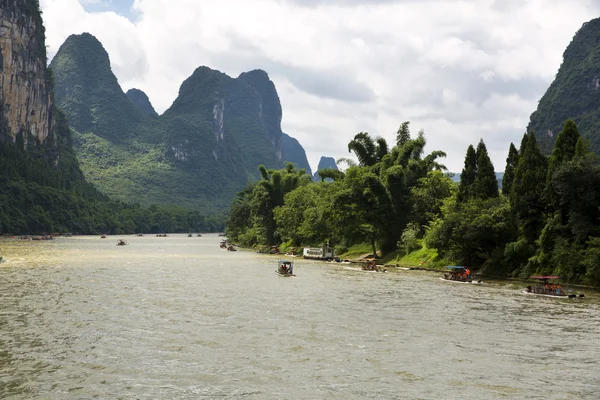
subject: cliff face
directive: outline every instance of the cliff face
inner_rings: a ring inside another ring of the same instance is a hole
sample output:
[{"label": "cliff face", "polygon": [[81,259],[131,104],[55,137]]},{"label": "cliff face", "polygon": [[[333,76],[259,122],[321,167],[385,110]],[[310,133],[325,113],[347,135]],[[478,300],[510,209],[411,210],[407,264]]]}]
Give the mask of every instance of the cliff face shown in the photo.
[{"label": "cliff face", "polygon": [[[52,102],[50,78],[46,66],[46,58],[44,38],[44,27],[35,0],[3,0],[0,10],[0,104],[3,104],[3,114],[9,128],[9,135],[13,142],[19,133],[23,134],[26,143],[29,133],[43,143],[55,128],[52,116]],[[8,139],[5,137],[0,137],[0,141]]]},{"label": "cliff face", "polygon": [[576,122],[583,137],[590,140],[592,148],[596,153],[600,153],[600,17],[585,23],[576,34],[563,54],[563,62],[553,82],[539,102],[537,110],[531,115],[527,130],[535,132],[538,143],[542,151],[547,154],[551,153],[557,136],[566,120],[570,118]]}]

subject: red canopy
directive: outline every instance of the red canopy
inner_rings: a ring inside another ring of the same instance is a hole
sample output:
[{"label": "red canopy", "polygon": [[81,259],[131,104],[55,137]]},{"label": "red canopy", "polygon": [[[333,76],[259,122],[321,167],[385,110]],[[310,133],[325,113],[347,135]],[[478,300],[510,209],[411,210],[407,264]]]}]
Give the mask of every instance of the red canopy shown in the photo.
[{"label": "red canopy", "polygon": [[562,277],[558,276],[532,276],[529,278],[534,279],[559,279]]}]

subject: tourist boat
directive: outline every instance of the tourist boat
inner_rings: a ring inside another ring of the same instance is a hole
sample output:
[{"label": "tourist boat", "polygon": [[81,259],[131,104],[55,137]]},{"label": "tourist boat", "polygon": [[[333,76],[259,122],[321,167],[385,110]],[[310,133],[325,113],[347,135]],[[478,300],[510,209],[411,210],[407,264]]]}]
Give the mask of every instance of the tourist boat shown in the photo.
[{"label": "tourist boat", "polygon": [[229,246],[227,248],[228,251],[237,251],[233,245],[229,244]]},{"label": "tourist boat", "polygon": [[527,286],[523,293],[527,294],[558,298],[572,298],[570,299],[578,298],[582,299],[586,296],[582,294],[577,295],[573,293],[570,293],[570,290],[565,291],[560,283],[555,280],[562,278],[559,276],[531,276],[530,279],[534,279],[538,281],[538,284]]},{"label": "tourist boat", "polygon": [[375,260],[370,260],[367,264],[362,266],[361,268],[363,271],[382,272],[386,272],[386,270],[385,268],[381,266],[376,264]]},{"label": "tourist boat", "polygon": [[225,249],[227,248],[227,241],[225,240],[221,240],[220,244],[220,248]]},{"label": "tourist boat", "polygon": [[295,276],[293,273],[293,263],[292,261],[284,260],[279,260],[276,272],[279,275],[283,277],[290,277]]},{"label": "tourist boat", "polygon": [[136,233],[136,236],[141,237],[144,235],[142,233],[138,233],[137,235]]},{"label": "tourist boat", "polygon": [[127,245],[127,242],[123,241],[125,240],[119,239],[117,242],[117,246],[122,246]]},{"label": "tourist boat", "polygon": [[449,271],[443,274],[445,275],[439,279],[443,280],[458,283],[480,284],[483,283],[481,280],[474,281],[470,273],[470,269],[468,267],[460,266],[448,266],[444,267]]},{"label": "tourist boat", "polygon": [[308,259],[312,259],[329,261],[334,259],[334,249],[327,246],[321,247],[307,247],[303,249],[303,258]]},{"label": "tourist boat", "polygon": [[102,234],[100,238],[104,239],[105,237],[106,239],[106,235],[103,234],[103,236]]}]

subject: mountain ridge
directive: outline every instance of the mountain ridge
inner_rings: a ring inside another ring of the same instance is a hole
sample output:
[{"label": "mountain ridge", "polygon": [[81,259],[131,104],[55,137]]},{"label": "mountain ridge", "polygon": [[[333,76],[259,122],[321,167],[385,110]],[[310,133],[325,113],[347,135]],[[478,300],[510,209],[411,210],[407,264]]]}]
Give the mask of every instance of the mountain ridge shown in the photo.
[{"label": "mountain ridge", "polygon": [[[215,212],[223,212],[227,210],[236,193],[248,183],[259,178],[258,165],[263,164],[268,168],[281,168],[284,160],[283,133],[281,129],[282,107],[274,84],[264,70],[254,70],[245,72],[234,78],[205,66],[198,67],[180,86],[177,97],[166,111],[158,116],[153,116],[151,103],[143,92],[135,90],[125,94],[110,69],[110,60],[101,43],[90,34],[70,35],[51,62],[57,87],[57,101],[73,124],[76,149],[87,177],[103,192],[115,199],[135,201],[143,205],[156,204],[172,204],[206,208]],[[98,58],[104,59],[96,65],[87,65]],[[81,82],[81,89],[72,82]],[[142,101],[136,105],[136,98]]]}]

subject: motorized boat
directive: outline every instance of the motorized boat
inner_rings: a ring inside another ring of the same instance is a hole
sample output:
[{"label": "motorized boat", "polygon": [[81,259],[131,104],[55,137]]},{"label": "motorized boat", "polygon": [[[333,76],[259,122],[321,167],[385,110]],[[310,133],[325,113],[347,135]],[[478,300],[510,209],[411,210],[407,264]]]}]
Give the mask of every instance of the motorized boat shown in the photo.
[{"label": "motorized boat", "polygon": [[483,283],[481,280],[476,280],[478,281],[473,280],[469,267],[461,266],[448,266],[444,267],[449,271],[445,273],[443,277],[439,278],[442,280],[458,283],[480,284]]},{"label": "motorized boat", "polygon": [[522,293],[548,297],[559,298],[582,299],[586,296],[582,294],[577,295],[569,289],[565,290],[557,280],[561,278],[560,276],[531,276],[530,279],[535,279],[538,284],[526,286],[528,287]]},{"label": "motorized boat", "polygon": [[117,246],[122,246],[127,245],[127,242],[123,241],[125,240],[119,239],[117,242]]},{"label": "motorized boat", "polygon": [[101,239],[105,239],[106,237],[105,233],[104,235],[103,233],[100,237]]},{"label": "motorized boat", "polygon": [[296,275],[294,274],[293,273],[293,263],[292,261],[284,260],[280,260],[279,259],[278,264],[276,271],[277,274],[283,277],[291,277]]}]

